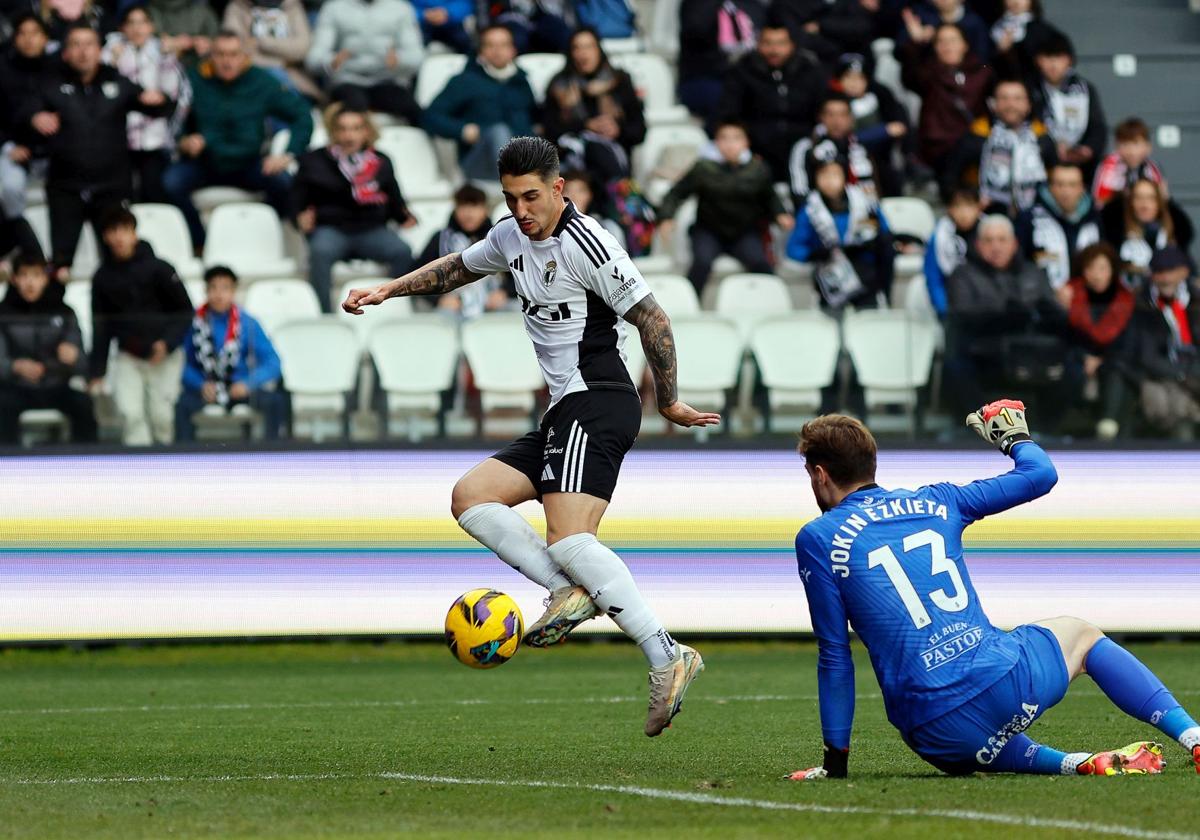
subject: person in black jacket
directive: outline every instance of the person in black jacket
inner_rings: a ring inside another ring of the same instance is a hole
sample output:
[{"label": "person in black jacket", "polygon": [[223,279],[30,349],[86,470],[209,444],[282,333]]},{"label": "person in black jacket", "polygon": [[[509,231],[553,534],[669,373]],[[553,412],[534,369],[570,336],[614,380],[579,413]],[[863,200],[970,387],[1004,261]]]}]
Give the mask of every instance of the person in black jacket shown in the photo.
[{"label": "person in black jacket", "polygon": [[1055,143],[1058,159],[1082,167],[1086,184],[1091,184],[1098,165],[1104,156],[1108,138],[1108,129],[1099,94],[1092,83],[1083,78],[1074,68],[1074,49],[1067,36],[1059,32],[1053,32],[1042,40],[1036,50],[1035,59],[1039,77],[1031,90],[1035,116],[1043,122]]},{"label": "person in black jacket", "polygon": [[32,169],[36,168],[44,173],[46,150],[44,140],[27,124],[20,121],[20,115],[33,112],[28,106],[35,96],[49,61],[46,56],[48,34],[44,23],[34,14],[28,12],[15,20],[12,42],[0,55],[0,213],[10,218],[23,214],[26,205],[25,190]]},{"label": "person in black jacket", "polygon": [[847,52],[869,52],[873,40],[878,3],[867,0],[785,0],[773,0],[768,11],[768,20],[775,24],[788,27],[799,49],[812,52],[826,65],[832,64],[840,54]]},{"label": "person in black jacket", "polygon": [[82,336],[75,314],[63,301],[63,286],[56,282],[51,282],[45,261],[39,254],[23,254],[16,260],[13,281],[0,305],[0,444],[17,444],[19,436],[19,416],[24,411],[34,409],[56,409],[66,415],[70,424],[72,442],[84,443],[97,441],[97,424],[90,395],[69,385],[71,377],[83,372]]},{"label": "person in black jacket", "polygon": [[325,148],[309,151],[300,158],[298,170],[293,180],[293,205],[301,210],[298,215],[299,228],[308,236],[310,279],[324,312],[331,311],[331,280],[333,265],[340,260],[356,258],[385,262],[392,277],[399,277],[408,271],[414,261],[411,249],[387,224],[390,220],[411,228],[416,222],[401,194],[391,159],[372,148],[378,134],[366,113],[350,109],[337,102],[327,112],[326,122],[333,142]]},{"label": "person in black jacket", "polygon": [[567,64],[549,83],[542,113],[543,133],[566,153],[562,155],[564,169],[588,169],[605,185],[629,176],[629,158],[632,148],[644,141],[646,130],[642,103],[628,74],[613,67],[603,49],[597,31],[582,27],[572,35],[567,53]]},{"label": "person in black jacket", "polygon": [[710,122],[715,119],[724,79],[731,66],[743,55],[754,50],[757,31],[765,21],[765,6],[758,0],[682,0],[679,9],[680,31],[678,65],[678,98],[693,114]]},{"label": "person in black jacket", "polygon": [[111,367],[112,395],[124,423],[123,440],[128,446],[172,442],[174,431],[175,405],[180,390],[184,356],[180,348],[190,328],[194,311],[184,285],[171,265],[155,256],[150,245],[138,239],[135,216],[124,207],[110,211],[100,222],[101,235],[109,253],[93,278],[92,297],[94,336],[89,369],[92,390],[99,390],[107,373],[111,342],[116,339],[118,352]]},{"label": "person in black jacket", "polygon": [[769,167],[775,181],[786,181],[788,177],[788,155],[795,140],[812,132],[817,109],[826,84],[825,74],[811,53],[797,49],[788,29],[781,25],[768,24],[761,30],[756,51],[742,57],[727,76],[718,109],[720,119],[738,121],[745,125],[749,134],[752,151],[762,157]]},{"label": "person in black jacket", "polygon": [[847,53],[840,56],[830,88],[849,97],[855,137],[867,151],[878,170],[878,185],[880,193],[885,196],[901,195],[903,191],[903,173],[895,164],[896,153],[912,146],[907,141],[909,130],[907,111],[890,90],[871,78],[872,63],[866,54]]},{"label": "person in black jacket", "polygon": [[155,117],[171,114],[174,105],[159,91],[146,91],[100,61],[100,39],[97,32],[84,24],[70,29],[63,50],[64,65],[56,72],[47,73],[31,105],[29,124],[48,141],[50,162],[46,189],[50,220],[52,261],[59,268],[71,265],[85,218],[94,224],[106,210],[130,199],[132,192],[130,160],[125,119],[129,111],[139,111]]}]

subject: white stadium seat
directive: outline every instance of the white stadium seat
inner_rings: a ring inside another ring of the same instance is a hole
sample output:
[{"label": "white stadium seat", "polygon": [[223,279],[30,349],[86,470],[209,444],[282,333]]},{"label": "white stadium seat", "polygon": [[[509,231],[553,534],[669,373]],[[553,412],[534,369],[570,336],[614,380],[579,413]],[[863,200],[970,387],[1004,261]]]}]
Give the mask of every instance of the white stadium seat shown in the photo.
[{"label": "white stadium seat", "polygon": [[672,59],[679,53],[679,11],[682,0],[654,0],[653,7],[653,14],[649,24],[650,30],[649,34],[650,48],[657,53]]},{"label": "white stadium seat", "polygon": [[190,301],[195,309],[206,302],[207,296],[206,285],[202,278],[189,278],[183,280],[184,285]]},{"label": "white stadium seat", "polygon": [[[272,337],[272,342],[280,358],[284,384],[291,396],[292,412],[295,419],[313,419],[336,418],[346,429],[347,415],[347,396],[355,389],[361,355],[360,346],[353,330],[330,317],[292,322],[280,327]],[[321,438],[320,424],[314,424],[314,438]]]},{"label": "white stadium seat", "polygon": [[645,276],[645,280],[650,287],[656,301],[670,317],[698,315],[700,311],[700,301],[691,282],[685,276],[674,274],[654,274]]},{"label": "white stadium seat", "polygon": [[411,318],[413,312],[412,301],[409,297],[393,298],[380,305],[363,308],[362,315],[355,315],[345,312],[341,307],[341,302],[345,300],[349,291],[355,288],[367,288],[378,284],[389,278],[360,278],[347,281],[335,290],[335,298],[332,302],[334,312],[338,318],[348,324],[355,332],[364,348],[368,347],[368,339],[377,327],[399,320]]},{"label": "white stadium seat", "polygon": [[843,322],[843,337],[845,346],[854,364],[858,380],[864,388],[868,409],[886,405],[903,405],[911,411],[917,404],[917,389],[929,383],[937,341],[938,325],[927,318],[913,315],[903,310],[871,310],[859,312],[848,311]]},{"label": "white stadium seat", "polygon": [[736,324],[723,318],[712,316],[692,316],[671,319],[678,358],[678,385],[679,399],[702,411],[719,411],[725,408],[727,392],[735,386],[743,353],[743,345]]},{"label": "white stadium seat", "polygon": [[768,400],[772,413],[788,408],[818,409],[821,400],[820,389],[833,383],[840,353],[839,327],[835,320],[818,311],[804,311],[762,321],[755,328],[751,338],[751,349],[757,362],[763,384],[768,390]]},{"label": "white stadium seat", "polygon": [[686,171],[687,167],[699,157],[701,151],[710,141],[703,129],[696,125],[685,124],[681,125],[656,125],[648,128],[643,143],[636,147],[633,154],[633,167],[634,177],[645,187],[655,176],[655,170],[659,165],[664,153],[669,150],[680,149],[682,153],[677,163],[682,170],[679,175]]},{"label": "white stadium seat", "polygon": [[375,148],[389,157],[392,161],[401,190],[406,201],[437,199],[448,199],[453,191],[451,184],[440,174],[436,154],[430,137],[420,128],[408,126],[390,126],[382,130]]},{"label": "white stadium seat", "polygon": [[783,280],[772,274],[741,273],[730,275],[722,279],[717,288],[715,312],[738,324],[743,340],[748,340],[754,325],[769,316],[785,314],[792,309],[790,292]]},{"label": "white stadium seat", "polygon": [[665,59],[652,53],[622,53],[611,56],[612,65],[629,73],[636,89],[644,104],[645,119],[648,126],[657,126],[689,124],[690,114],[685,107],[677,103],[674,76]]},{"label": "white stadium seat", "polygon": [[175,205],[154,203],[134,204],[131,209],[137,221],[139,238],[149,243],[157,256],[172,265],[182,279],[201,278],[204,266],[194,256],[190,234],[182,213]]},{"label": "white stadium seat", "polygon": [[432,237],[440,232],[446,225],[454,209],[453,200],[423,201],[409,206],[418,223],[410,227],[400,227],[397,232],[413,251],[414,259],[419,256]]},{"label": "white stadium seat", "polygon": [[489,313],[465,324],[462,329],[462,348],[472,372],[475,384],[481,392],[482,407],[485,414],[497,409],[509,409],[532,412],[536,403],[536,393],[542,389],[545,383],[531,344],[524,328],[522,316],[509,313]]},{"label": "white stadium seat", "polygon": [[415,100],[422,109],[426,109],[442,91],[450,80],[462,72],[468,62],[468,56],[457,53],[428,54],[421,63],[416,82],[414,93]]},{"label": "white stadium seat", "polygon": [[251,202],[235,202],[215,208],[207,226],[204,262],[207,266],[228,265],[244,279],[293,275],[296,271],[296,261],[285,255],[283,227],[274,210],[269,205]]},{"label": "white stadium seat", "polygon": [[544,101],[549,83],[554,76],[564,68],[566,60],[564,55],[557,53],[527,53],[516,57],[516,65],[525,72],[536,101],[540,103]]},{"label": "white stadium seat", "polygon": [[[879,204],[892,233],[913,236],[926,245],[933,233],[936,222],[934,212],[927,202],[918,197],[884,197]],[[923,253],[898,254],[895,260],[895,273],[900,276],[911,276],[923,271]]]},{"label": "white stadium seat", "polygon": [[[90,224],[84,222],[71,269],[71,278],[91,280],[100,263],[100,254],[94,230]],[[52,253],[48,207],[44,204],[26,208],[24,217],[32,229],[43,251],[49,259]]]},{"label": "white stadium seat", "polygon": [[321,309],[315,292],[308,282],[297,279],[271,279],[257,282],[247,287],[244,296],[244,309],[259,322],[263,329],[272,340],[283,327],[291,322],[315,319],[321,315]]},{"label": "white stadium seat", "polygon": [[240,203],[252,203],[260,201],[263,197],[263,193],[257,193],[230,186],[219,185],[201,188],[193,192],[191,196],[193,203],[202,216],[209,214],[219,206],[227,204]]},{"label": "white stadium seat", "polygon": [[83,279],[74,279],[66,284],[64,292],[64,302],[72,309],[78,321],[82,337],[84,351],[89,353],[92,347],[93,327],[91,300],[91,281]]},{"label": "white stadium seat", "polygon": [[[370,335],[369,350],[379,376],[379,385],[386,394],[387,406],[384,423],[385,432],[390,430],[390,418],[436,415],[441,409],[443,393],[453,386],[459,358],[459,345],[456,326],[438,313],[410,318],[401,323],[387,323],[377,326]],[[415,427],[410,424],[410,438]]]}]

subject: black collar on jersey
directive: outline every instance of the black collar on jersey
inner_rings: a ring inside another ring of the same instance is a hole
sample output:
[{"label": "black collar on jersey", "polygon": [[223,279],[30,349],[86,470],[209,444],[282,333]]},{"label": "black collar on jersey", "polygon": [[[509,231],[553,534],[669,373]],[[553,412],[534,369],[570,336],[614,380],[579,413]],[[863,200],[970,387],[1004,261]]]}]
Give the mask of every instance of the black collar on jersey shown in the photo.
[{"label": "black collar on jersey", "polygon": [[553,237],[560,237],[565,230],[568,223],[573,219],[580,217],[580,216],[573,203],[570,199],[564,198],[565,206],[561,214],[557,225],[551,235]]},{"label": "black collar on jersey", "polygon": [[843,500],[844,501],[850,497],[869,490],[876,490],[883,489],[877,483],[872,482],[871,483],[865,484],[857,488],[846,496]]}]

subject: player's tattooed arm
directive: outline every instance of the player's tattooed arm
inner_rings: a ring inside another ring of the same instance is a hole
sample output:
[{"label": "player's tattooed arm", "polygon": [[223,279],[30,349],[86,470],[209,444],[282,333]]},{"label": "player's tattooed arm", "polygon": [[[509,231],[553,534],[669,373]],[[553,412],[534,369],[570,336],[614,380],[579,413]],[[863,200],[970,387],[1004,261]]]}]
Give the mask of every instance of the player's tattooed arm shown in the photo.
[{"label": "player's tattooed arm", "polygon": [[638,329],[646,359],[653,373],[657,403],[661,411],[677,401],[677,361],[674,339],[669,318],[651,294],[647,295],[625,313],[625,319]]},{"label": "player's tattooed arm", "polygon": [[377,305],[390,298],[417,295],[434,295],[443,294],[468,284],[485,276],[468,270],[463,262],[461,253],[456,252],[437,259],[410,273],[370,289],[353,289],[341,306],[344,310],[353,314],[361,314],[363,306]]},{"label": "player's tattooed arm", "polygon": [[678,373],[676,349],[670,319],[651,295],[647,295],[625,313],[624,318],[638,329],[646,358],[653,375],[659,412],[671,422],[685,427],[714,425],[720,421],[720,414],[700,412],[678,399],[677,383]]}]

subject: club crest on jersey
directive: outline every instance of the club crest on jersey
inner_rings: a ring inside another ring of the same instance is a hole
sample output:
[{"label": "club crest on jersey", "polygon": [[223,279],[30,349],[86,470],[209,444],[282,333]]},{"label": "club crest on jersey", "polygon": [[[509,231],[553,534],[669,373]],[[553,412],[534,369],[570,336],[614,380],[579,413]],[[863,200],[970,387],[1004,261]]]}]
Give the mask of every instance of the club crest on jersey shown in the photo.
[{"label": "club crest on jersey", "polygon": [[542,280],[543,284],[548,287],[553,283],[556,275],[557,267],[557,263],[554,259],[547,262],[544,270]]}]

